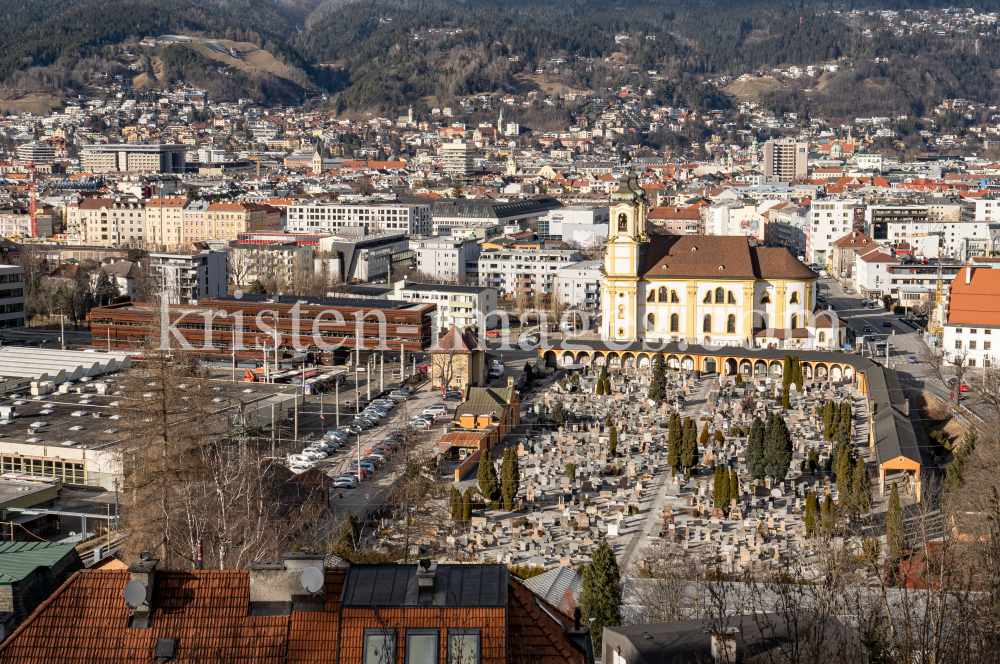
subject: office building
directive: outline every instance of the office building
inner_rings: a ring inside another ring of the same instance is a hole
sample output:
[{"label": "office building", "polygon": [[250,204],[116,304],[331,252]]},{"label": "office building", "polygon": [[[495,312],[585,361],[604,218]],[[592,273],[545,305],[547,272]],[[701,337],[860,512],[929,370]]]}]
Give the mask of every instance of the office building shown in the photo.
[{"label": "office building", "polygon": [[52,144],[45,141],[34,141],[34,142],[23,144],[17,147],[18,158],[23,161],[29,161],[33,160],[37,163],[51,162],[55,160],[55,148]]},{"label": "office building", "polygon": [[807,175],[808,153],[808,143],[786,139],[768,141],[764,143],[764,155],[763,166],[764,174],[770,181],[788,182],[799,179],[804,179]]},{"label": "office building", "polygon": [[475,238],[447,236],[438,237],[433,237],[410,240],[410,247],[414,254],[417,270],[437,280],[443,281],[476,282],[479,274],[478,260],[481,252],[481,246]]},{"label": "office building", "polygon": [[125,172],[141,171],[161,173],[185,173],[185,157],[187,146],[182,144],[109,144],[83,145],[80,157],[81,170],[94,173]]},{"label": "office building", "polygon": [[463,176],[471,174],[474,169],[474,161],[479,152],[474,144],[456,141],[452,143],[443,143],[438,150],[438,154],[442,163],[442,170],[446,173],[453,175]]},{"label": "office building", "polygon": [[19,265],[0,265],[0,330],[11,330],[25,328],[25,308],[23,268]]},{"label": "office building", "polygon": [[388,282],[396,271],[413,266],[413,254],[410,248],[410,240],[406,234],[396,231],[360,236],[330,236],[321,238],[318,246],[320,255],[327,258],[317,258],[315,262],[319,271],[325,270],[328,278],[335,282],[342,281],[347,283],[362,282]]},{"label": "office building", "polygon": [[307,205],[290,205],[287,210],[286,231],[293,233],[305,233],[367,235],[384,231],[418,235],[427,235],[431,234],[432,220],[430,205],[424,204],[358,202],[354,203],[315,203]]}]

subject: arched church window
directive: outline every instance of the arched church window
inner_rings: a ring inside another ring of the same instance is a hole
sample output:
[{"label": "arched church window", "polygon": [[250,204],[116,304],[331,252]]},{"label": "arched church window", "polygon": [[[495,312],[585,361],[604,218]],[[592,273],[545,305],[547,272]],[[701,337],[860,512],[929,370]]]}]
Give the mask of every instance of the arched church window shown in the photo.
[{"label": "arched church window", "polygon": [[763,304],[769,304],[771,303],[771,299],[769,293],[770,292],[765,291],[761,297],[760,299],[760,303]]},{"label": "arched church window", "polygon": [[703,319],[703,332],[708,333],[712,333],[712,324],[711,315],[706,314]]},{"label": "arched church window", "polygon": [[791,294],[789,302],[791,303],[789,304],[798,304],[799,302],[799,295],[797,291],[793,291]]},{"label": "arched church window", "polygon": [[737,302],[734,294],[732,291],[728,291],[727,296],[727,303],[730,304],[737,304]]},{"label": "arched church window", "polygon": [[651,332],[655,330],[655,317],[653,313],[649,313],[647,316],[647,326],[646,324],[647,331]]},{"label": "arched church window", "polygon": [[679,332],[679,315],[675,313],[670,315],[670,332]]},{"label": "arched church window", "polygon": [[651,289],[648,294],[646,301],[647,303],[650,302],[654,302],[655,294],[656,296],[656,291],[655,289]]},{"label": "arched church window", "polygon": [[790,318],[790,329],[794,330],[798,328],[798,317],[796,314],[792,314]]},{"label": "arched church window", "polygon": [[679,303],[680,301],[676,291],[675,290],[671,290],[670,295],[670,302],[673,303]]},{"label": "arched church window", "polygon": [[660,287],[659,290],[659,302],[666,302],[667,300],[667,291],[666,287]]},{"label": "arched church window", "polygon": [[820,331],[822,332],[819,332],[818,339],[820,343],[821,343],[825,342],[826,338],[825,332]]},{"label": "arched church window", "polygon": [[718,305],[724,303],[725,293],[723,288],[720,287],[715,290],[715,301]]},{"label": "arched church window", "polygon": [[703,299],[703,303],[707,304],[711,304],[712,302],[712,291],[710,290],[708,291],[707,291]]},{"label": "arched church window", "polygon": [[727,319],[727,330],[726,330],[728,334],[736,334],[736,319],[735,315],[730,314]]},{"label": "arched church window", "polygon": [[628,228],[628,218],[625,213],[621,213],[618,218],[618,233],[627,232]]}]

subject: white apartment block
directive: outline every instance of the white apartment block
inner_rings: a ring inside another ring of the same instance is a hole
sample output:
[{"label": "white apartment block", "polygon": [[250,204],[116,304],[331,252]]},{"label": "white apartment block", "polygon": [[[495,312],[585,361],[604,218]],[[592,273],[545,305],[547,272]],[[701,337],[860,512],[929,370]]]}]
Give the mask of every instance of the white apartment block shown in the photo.
[{"label": "white apartment block", "polygon": [[117,246],[144,247],[149,236],[146,230],[145,202],[133,199],[87,198],[70,204],[67,209],[67,229],[70,241],[93,246]]},{"label": "white apartment block", "polygon": [[427,205],[422,205],[395,203],[338,203],[289,206],[287,212],[286,231],[296,233],[356,234],[367,235],[380,231],[399,232],[411,235],[430,235],[432,226],[431,208]]},{"label": "white apartment block", "polygon": [[449,236],[410,239],[410,248],[414,253],[417,269],[435,279],[443,281],[466,280],[477,281],[479,273],[479,261],[481,246],[475,238],[469,238]]},{"label": "white apartment block", "polygon": [[558,294],[564,302],[573,307],[586,310],[596,310],[600,308],[600,294],[602,279],[603,260],[591,260],[578,262],[556,270],[556,286]]},{"label": "white apartment block", "polygon": [[202,299],[220,297],[227,294],[227,253],[223,251],[204,251],[200,253],[180,252],[176,253],[150,252],[150,269],[157,280],[159,292],[166,292],[168,304],[195,304]]},{"label": "white apartment block", "polygon": [[256,280],[266,283],[273,276],[279,285],[293,284],[296,270],[307,273],[312,273],[313,249],[309,246],[300,246],[293,243],[253,244],[232,242],[229,246],[229,254],[227,259],[230,282],[237,286],[249,286]]},{"label": "white apartment block", "polygon": [[479,285],[496,288],[500,294],[511,297],[523,290],[533,297],[538,290],[544,293],[550,293],[558,270],[580,261],[579,251],[573,250],[497,249],[482,252],[479,258]]},{"label": "white apartment block", "polygon": [[25,324],[25,300],[24,296],[23,267],[18,265],[0,265],[0,330],[10,330],[23,328]]},{"label": "white apartment block", "polygon": [[447,330],[454,326],[461,328],[476,325],[483,331],[483,325],[487,330],[496,327],[497,293],[496,289],[485,287],[424,284],[412,283],[405,280],[395,281],[393,298],[400,301],[433,303],[437,305],[437,327],[442,330]]},{"label": "white apartment block", "polygon": [[809,213],[810,221],[806,235],[805,257],[807,262],[826,264],[832,256],[832,244],[839,239],[853,230],[854,209],[859,201],[852,199],[843,200],[821,200],[812,202]]},{"label": "white apartment block", "polygon": [[475,144],[457,141],[450,143],[443,143],[437,151],[442,163],[442,170],[446,173],[454,175],[467,175],[473,172],[475,158],[479,155]]}]

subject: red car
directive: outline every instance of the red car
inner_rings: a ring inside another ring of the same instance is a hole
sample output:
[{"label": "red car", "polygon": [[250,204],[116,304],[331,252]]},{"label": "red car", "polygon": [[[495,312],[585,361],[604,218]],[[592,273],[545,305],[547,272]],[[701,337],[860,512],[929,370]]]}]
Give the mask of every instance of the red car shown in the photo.
[{"label": "red car", "polygon": [[[953,400],[955,399],[955,394],[952,392],[953,393],[949,393],[949,398]],[[959,398],[959,400],[965,400],[966,398],[965,396],[960,393]]]},{"label": "red car", "polygon": [[959,390],[960,388],[960,392],[966,392],[970,391],[970,390],[969,386],[965,384],[961,384]]}]

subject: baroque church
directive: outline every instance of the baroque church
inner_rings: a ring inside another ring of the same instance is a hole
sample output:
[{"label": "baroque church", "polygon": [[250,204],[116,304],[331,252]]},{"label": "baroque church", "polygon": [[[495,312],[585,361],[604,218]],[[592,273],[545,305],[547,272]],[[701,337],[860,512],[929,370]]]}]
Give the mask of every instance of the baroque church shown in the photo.
[{"label": "baroque church", "polygon": [[845,325],[836,323],[835,316],[816,309],[816,283],[818,275],[797,259],[787,248],[757,247],[752,239],[744,236],[646,235],[649,202],[633,171],[621,176],[618,189],[611,195],[609,236],[603,271],[601,337],[618,342],[641,339],[653,342],[682,342],[721,345],[745,342],[752,346],[792,348],[838,348],[844,343]]}]

